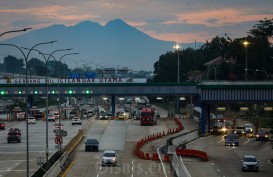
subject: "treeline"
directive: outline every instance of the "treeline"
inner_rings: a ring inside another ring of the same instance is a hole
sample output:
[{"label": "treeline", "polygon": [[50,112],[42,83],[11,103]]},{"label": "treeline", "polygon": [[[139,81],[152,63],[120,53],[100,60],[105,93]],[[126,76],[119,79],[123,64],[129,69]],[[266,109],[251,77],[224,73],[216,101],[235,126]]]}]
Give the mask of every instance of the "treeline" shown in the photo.
[{"label": "treeline", "polygon": [[[187,81],[218,80],[245,80],[246,74],[245,68],[247,64],[247,76],[248,80],[261,80],[272,79],[273,57],[273,48],[272,44],[273,40],[273,19],[266,19],[267,18],[258,22],[248,33],[247,37],[232,39],[227,35],[221,37],[217,36],[210,41],[208,41],[199,48],[195,50],[191,48],[184,49],[179,51],[180,65],[179,67],[180,71],[180,82]],[[176,82],[178,70],[177,68],[178,62],[178,53],[174,51],[170,51],[158,57],[160,58],[154,65],[154,77],[153,82]],[[221,58],[217,63],[205,65],[204,64],[218,57]],[[243,44],[244,41],[249,41],[247,46]]]}]

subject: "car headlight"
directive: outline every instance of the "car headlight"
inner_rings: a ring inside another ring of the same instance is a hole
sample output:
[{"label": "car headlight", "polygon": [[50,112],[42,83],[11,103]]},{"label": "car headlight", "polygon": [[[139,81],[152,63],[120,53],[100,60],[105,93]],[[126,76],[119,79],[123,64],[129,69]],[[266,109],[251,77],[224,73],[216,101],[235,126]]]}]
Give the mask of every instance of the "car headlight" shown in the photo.
[{"label": "car headlight", "polygon": [[116,161],[116,158],[111,159],[114,161]]},{"label": "car headlight", "polygon": [[265,135],[265,137],[268,137],[268,135]]},{"label": "car headlight", "polygon": [[234,133],[237,133],[237,131],[234,131]]}]

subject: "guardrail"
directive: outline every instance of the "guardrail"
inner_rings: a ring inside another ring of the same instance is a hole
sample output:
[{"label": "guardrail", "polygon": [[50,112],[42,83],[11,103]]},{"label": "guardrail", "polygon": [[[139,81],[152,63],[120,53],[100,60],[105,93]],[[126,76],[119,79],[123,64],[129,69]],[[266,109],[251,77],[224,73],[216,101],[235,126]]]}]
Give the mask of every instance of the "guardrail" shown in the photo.
[{"label": "guardrail", "polygon": [[67,163],[65,163],[69,160],[69,156],[71,153],[75,148],[81,141],[83,138],[83,131],[84,130],[80,129],[75,137],[72,138],[66,146],[64,146],[63,150],[55,152],[46,163],[41,166],[32,176],[33,177],[42,177],[40,176],[47,177],[53,177],[57,176],[62,172],[65,167]]}]

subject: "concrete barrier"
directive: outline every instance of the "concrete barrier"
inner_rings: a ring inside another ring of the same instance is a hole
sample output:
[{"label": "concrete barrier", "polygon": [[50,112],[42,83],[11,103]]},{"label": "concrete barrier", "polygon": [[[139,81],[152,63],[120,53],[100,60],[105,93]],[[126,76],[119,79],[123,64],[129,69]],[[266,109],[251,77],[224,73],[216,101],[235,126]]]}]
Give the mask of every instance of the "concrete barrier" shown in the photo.
[{"label": "concrete barrier", "polygon": [[176,146],[180,146],[179,145],[188,143],[198,138],[199,137],[198,132],[198,130],[194,130],[192,131],[191,131],[187,133],[182,134],[177,136],[172,139],[172,144]]},{"label": "concrete barrier", "polygon": [[[84,130],[80,129],[76,136],[71,139],[67,145],[63,148],[64,154],[61,150],[61,152],[58,151],[53,154],[49,160],[48,164],[45,164],[38,169],[32,176],[33,177],[42,177],[40,176],[47,177],[57,177],[62,171],[65,167],[68,160],[68,157],[75,148],[81,141],[83,138],[83,131]],[[61,155],[57,155],[61,153],[63,154]],[[54,157],[57,156],[56,158]]]},{"label": "concrete barrier", "polygon": [[68,158],[68,155],[66,151],[60,158],[59,160],[54,163],[51,167],[43,176],[44,177],[56,177],[61,173]]},{"label": "concrete barrier", "polygon": [[190,177],[190,175],[182,161],[180,161],[180,160],[176,154],[173,154],[171,162],[172,167],[175,172],[177,177]]}]

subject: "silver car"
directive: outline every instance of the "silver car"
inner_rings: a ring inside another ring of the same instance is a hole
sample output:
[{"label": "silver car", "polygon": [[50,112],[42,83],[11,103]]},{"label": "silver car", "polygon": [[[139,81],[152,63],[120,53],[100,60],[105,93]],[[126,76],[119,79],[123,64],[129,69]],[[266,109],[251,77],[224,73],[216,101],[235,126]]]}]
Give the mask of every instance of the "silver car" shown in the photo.
[{"label": "silver car", "polygon": [[112,166],[117,166],[117,156],[115,151],[113,151],[107,150],[106,152],[105,150],[102,156],[102,166],[108,165],[109,166],[114,165]]},{"label": "silver car", "polygon": [[259,171],[259,159],[258,161],[254,155],[244,155],[242,161],[241,159],[242,165],[242,171]]}]

